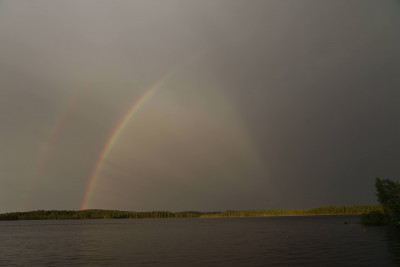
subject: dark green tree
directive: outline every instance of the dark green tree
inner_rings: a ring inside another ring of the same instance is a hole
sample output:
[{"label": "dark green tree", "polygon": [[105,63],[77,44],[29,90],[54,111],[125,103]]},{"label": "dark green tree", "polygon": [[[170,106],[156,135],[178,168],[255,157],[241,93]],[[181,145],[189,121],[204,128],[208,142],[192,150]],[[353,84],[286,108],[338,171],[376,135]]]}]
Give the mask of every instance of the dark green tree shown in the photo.
[{"label": "dark green tree", "polygon": [[400,183],[386,179],[380,179],[378,176],[376,179],[375,186],[377,191],[376,194],[378,202],[383,206],[384,212],[387,216],[389,221],[396,222],[400,222]]}]

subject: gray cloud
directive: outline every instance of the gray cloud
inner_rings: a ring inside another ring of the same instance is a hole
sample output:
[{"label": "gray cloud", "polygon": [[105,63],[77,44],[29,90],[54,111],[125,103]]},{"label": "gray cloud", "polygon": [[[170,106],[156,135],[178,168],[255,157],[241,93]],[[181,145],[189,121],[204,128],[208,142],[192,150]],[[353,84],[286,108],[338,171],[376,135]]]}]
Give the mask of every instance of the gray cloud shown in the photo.
[{"label": "gray cloud", "polygon": [[[400,24],[398,1],[197,1],[170,1],[0,1],[0,180],[0,211],[31,209],[75,209],[80,206],[90,175],[109,136],[130,107],[154,82],[167,73],[173,73],[152,97],[148,99],[123,132],[104,163],[90,201],[90,207],[141,210],[301,208],[323,205],[375,203],[373,179],[376,175],[399,180],[399,100],[400,38],[398,31]],[[62,123],[40,175],[32,182],[34,172],[52,132],[74,97],[80,91],[80,96]]]}]

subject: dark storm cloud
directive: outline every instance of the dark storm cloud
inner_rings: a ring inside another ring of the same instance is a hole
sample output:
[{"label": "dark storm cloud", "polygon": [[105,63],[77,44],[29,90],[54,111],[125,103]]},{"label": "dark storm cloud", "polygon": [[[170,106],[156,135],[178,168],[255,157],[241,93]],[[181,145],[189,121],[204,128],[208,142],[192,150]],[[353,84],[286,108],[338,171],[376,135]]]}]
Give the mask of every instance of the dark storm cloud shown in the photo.
[{"label": "dark storm cloud", "polygon": [[[215,209],[304,208],[318,205],[375,203],[373,179],[376,175],[399,180],[400,90],[400,34],[399,1],[308,1],[0,1],[0,147],[2,152],[0,166],[0,211],[21,209],[28,202],[30,208],[76,208],[80,205],[89,177],[105,143],[120,120],[131,106],[150,85],[167,73],[175,72],[161,89],[143,107],[141,111],[127,127],[100,173],[92,206],[143,210],[152,209],[188,209],[211,210]],[[28,188],[35,167],[54,127],[73,97],[82,90],[81,95],[62,126],[45,167],[32,188]]]},{"label": "dark storm cloud", "polygon": [[[398,154],[399,144],[395,136],[399,134],[399,89],[400,80],[397,74],[400,66],[399,36],[396,32],[399,25],[398,14],[399,10],[395,2],[376,3],[372,2],[332,2],[303,1],[290,4],[282,18],[286,22],[282,24],[281,33],[276,35],[266,34],[264,39],[258,35],[259,42],[250,42],[259,49],[251,54],[255,57],[246,61],[247,53],[240,54],[242,47],[232,46],[232,54],[237,64],[246,63],[234,73],[230,72],[226,76],[233,77],[232,85],[240,84],[237,91],[243,101],[253,104],[253,108],[244,107],[244,113],[262,149],[270,171],[270,178],[275,186],[271,193],[276,195],[274,202],[286,207],[292,207],[294,199],[299,207],[311,206],[315,203],[328,204],[365,203],[374,201],[373,177],[377,175],[394,178],[398,177]],[[249,88],[243,95],[241,88]]]}]

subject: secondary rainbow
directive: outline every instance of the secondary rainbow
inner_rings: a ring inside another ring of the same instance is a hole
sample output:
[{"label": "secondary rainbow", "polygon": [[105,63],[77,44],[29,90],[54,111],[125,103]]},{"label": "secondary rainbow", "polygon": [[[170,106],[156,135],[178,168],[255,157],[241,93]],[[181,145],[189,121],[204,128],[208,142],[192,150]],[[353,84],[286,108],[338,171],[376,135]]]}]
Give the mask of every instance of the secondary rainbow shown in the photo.
[{"label": "secondary rainbow", "polygon": [[39,161],[34,171],[34,177],[36,178],[41,172],[50,154],[56,139],[59,135],[62,128],[66,120],[73,109],[75,107],[82,92],[83,91],[78,91],[80,92],[76,93],[64,110],[54,126],[43,150]]},{"label": "secondary rainbow", "polygon": [[[83,92],[87,86],[87,82],[86,84],[76,91],[70,100],[61,113],[53,127],[49,136],[41,153],[37,164],[35,168],[31,179],[28,188],[31,192],[34,188],[38,178],[42,172],[44,168],[53,149],[53,146],[58,137],[60,133],[62,128],[74,107],[76,106]],[[23,209],[27,211],[28,205],[28,201],[27,199]]]},{"label": "secondary rainbow", "polygon": [[98,173],[99,173],[104,163],[107,158],[109,153],[112,149],[121,133],[125,128],[128,123],[140,108],[143,104],[160,86],[168,75],[165,75],[155,83],[141,95],[139,99],[134,102],[134,103],[128,111],[124,116],[110,136],[103,149],[99,157],[91,174],[84,196],[80,209],[86,209],[89,200],[92,192],[93,187],[98,177]]}]

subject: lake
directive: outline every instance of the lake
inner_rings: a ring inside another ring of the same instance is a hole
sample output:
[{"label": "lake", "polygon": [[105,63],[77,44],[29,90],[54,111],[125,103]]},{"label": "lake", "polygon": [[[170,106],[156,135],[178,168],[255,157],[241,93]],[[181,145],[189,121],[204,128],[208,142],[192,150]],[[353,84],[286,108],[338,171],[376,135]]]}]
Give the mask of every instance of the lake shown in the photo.
[{"label": "lake", "polygon": [[291,266],[296,265],[319,266],[400,266],[400,227],[364,227],[358,224],[359,216],[305,216],[299,217],[218,218],[168,219],[75,220],[33,221],[0,221],[0,266],[20,265],[39,266],[61,266],[65,265],[82,266],[93,265],[108,266],[112,265],[125,266]]}]

